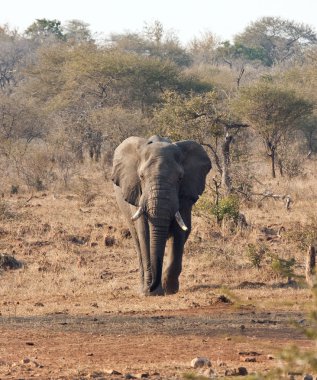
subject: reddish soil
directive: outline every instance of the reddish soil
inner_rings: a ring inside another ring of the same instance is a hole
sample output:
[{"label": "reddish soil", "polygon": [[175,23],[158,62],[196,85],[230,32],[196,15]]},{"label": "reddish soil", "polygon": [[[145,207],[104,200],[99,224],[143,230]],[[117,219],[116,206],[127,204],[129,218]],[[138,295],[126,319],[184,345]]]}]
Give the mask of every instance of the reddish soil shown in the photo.
[{"label": "reddish soil", "polygon": [[[231,306],[219,306],[172,311],[133,313],[112,313],[95,316],[76,316],[61,314],[33,317],[3,317],[0,321],[0,379],[29,379],[33,378],[48,379],[116,379],[129,378],[129,374],[139,378],[143,376],[152,379],[181,379],[187,373],[199,374],[199,370],[190,367],[191,360],[199,355],[211,359],[213,370],[221,377],[240,367],[245,367],[249,373],[268,370],[278,364],[275,355],[279,349],[291,344],[296,344],[303,348],[312,346],[291,322],[296,322],[303,326],[308,323],[300,312],[260,312],[250,309],[235,309]],[[111,370],[116,370],[121,374],[111,374]]]}]

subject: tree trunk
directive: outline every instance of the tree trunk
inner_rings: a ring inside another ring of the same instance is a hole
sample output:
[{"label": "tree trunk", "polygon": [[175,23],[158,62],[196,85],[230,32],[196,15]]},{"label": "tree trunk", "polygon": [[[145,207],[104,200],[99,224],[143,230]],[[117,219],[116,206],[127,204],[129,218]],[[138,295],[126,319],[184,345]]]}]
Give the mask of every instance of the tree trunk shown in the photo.
[{"label": "tree trunk", "polygon": [[233,138],[227,131],[226,133],[224,142],[222,146],[223,163],[222,170],[222,183],[221,181],[222,186],[225,190],[225,191],[228,195],[231,191],[231,180],[229,171],[230,163],[230,146],[233,139]]},{"label": "tree trunk", "polygon": [[270,152],[271,162],[272,178],[276,178],[275,163],[275,149],[273,148],[271,148],[271,154]]},{"label": "tree trunk", "polygon": [[283,163],[281,159],[278,159],[278,163],[279,171],[282,178],[284,175],[283,167]]},{"label": "tree trunk", "polygon": [[306,265],[306,269],[305,273],[306,277],[306,280],[308,284],[311,289],[316,283],[316,250],[314,246],[310,245],[307,252]]}]

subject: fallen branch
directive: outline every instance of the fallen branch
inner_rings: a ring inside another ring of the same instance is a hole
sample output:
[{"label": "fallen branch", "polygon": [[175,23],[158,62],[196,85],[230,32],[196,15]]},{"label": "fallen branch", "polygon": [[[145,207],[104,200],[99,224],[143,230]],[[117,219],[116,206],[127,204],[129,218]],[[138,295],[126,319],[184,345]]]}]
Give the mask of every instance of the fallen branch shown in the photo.
[{"label": "fallen branch", "polygon": [[293,199],[289,196],[291,195],[283,195],[275,194],[272,192],[267,190],[262,193],[256,194],[253,195],[263,196],[262,197],[260,201],[261,201],[267,198],[279,199],[284,201],[286,209],[289,211],[292,200]]},{"label": "fallen branch", "polygon": [[263,199],[272,198],[278,200],[283,200],[285,204],[286,209],[289,210],[290,210],[291,203],[293,202],[293,201],[290,195],[286,195],[274,194],[272,191],[266,190],[265,191],[261,193],[257,193],[245,192],[239,189],[235,188],[232,189],[232,190],[243,195],[248,199],[250,199],[252,195],[253,196],[259,196],[263,197],[259,200],[261,201],[265,200]]}]

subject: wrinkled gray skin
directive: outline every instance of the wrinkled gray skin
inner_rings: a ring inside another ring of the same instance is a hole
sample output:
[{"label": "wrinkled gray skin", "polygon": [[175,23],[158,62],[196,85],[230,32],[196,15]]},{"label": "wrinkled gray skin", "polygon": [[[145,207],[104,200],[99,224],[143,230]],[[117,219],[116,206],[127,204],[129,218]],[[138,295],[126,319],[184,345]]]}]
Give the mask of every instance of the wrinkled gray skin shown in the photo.
[{"label": "wrinkled gray skin", "polygon": [[[189,235],[191,228],[191,213],[192,207],[204,190],[206,176],[211,168],[211,163],[205,151],[200,144],[189,140],[172,143],[167,139],[156,136],[147,139],[136,137],[130,137],[121,143],[114,152],[112,179],[115,185],[115,191],[118,204],[128,222],[138,255],[141,287],[141,293],[145,295],[159,295],[176,293],[179,288],[179,278],[182,268],[182,260],[184,245]],[[187,231],[182,230],[175,220],[175,214],[178,210],[188,229]],[[144,214],[135,221],[130,219],[141,206]],[[164,251],[168,240],[168,247],[164,265],[164,272],[162,275]]]}]

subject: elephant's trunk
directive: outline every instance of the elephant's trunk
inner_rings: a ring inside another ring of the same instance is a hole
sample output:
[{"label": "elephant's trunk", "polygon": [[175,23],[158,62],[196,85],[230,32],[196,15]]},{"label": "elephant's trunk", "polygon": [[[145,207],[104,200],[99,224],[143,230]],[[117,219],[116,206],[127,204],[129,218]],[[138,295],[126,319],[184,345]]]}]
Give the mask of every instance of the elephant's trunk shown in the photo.
[{"label": "elephant's trunk", "polygon": [[151,184],[149,195],[145,202],[145,209],[149,224],[150,245],[149,249],[152,280],[151,284],[149,288],[150,292],[160,291],[163,262],[164,253],[170,225],[179,206],[176,192],[171,191],[171,188],[167,187],[168,181],[164,181],[165,186],[162,186],[158,183]]},{"label": "elephant's trunk", "polygon": [[151,264],[152,282],[150,286],[150,292],[154,291],[160,286],[161,282],[162,271],[163,265],[163,260],[166,242],[168,237],[168,225],[154,225],[152,224],[150,228],[150,258]]}]

